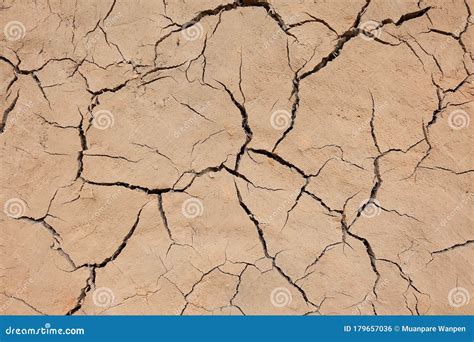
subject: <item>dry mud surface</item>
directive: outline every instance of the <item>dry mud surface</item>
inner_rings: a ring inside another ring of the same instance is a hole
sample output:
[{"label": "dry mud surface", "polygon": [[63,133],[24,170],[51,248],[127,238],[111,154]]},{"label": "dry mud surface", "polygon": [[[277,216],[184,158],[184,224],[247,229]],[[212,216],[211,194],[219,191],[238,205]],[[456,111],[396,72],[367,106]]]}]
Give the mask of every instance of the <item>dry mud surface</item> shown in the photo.
[{"label": "dry mud surface", "polygon": [[389,315],[474,314],[473,241],[473,106],[474,5],[472,0],[433,1],[335,0],[235,1],[34,1],[20,0],[0,3],[0,92],[1,274],[0,305],[2,314],[162,314],[169,315],[342,314]]}]

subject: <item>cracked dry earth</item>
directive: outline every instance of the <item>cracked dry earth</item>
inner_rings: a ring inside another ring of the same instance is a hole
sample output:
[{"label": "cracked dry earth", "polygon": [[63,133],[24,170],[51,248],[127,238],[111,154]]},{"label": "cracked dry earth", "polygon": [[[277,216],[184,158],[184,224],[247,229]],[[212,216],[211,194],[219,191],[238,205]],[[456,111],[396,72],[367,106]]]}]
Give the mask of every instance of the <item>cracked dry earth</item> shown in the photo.
[{"label": "cracked dry earth", "polygon": [[473,106],[474,3],[470,0],[434,1],[339,0],[335,1],[120,1],[20,1],[2,1],[0,19],[3,32],[0,43],[1,149],[1,284],[0,305],[2,314],[163,314],[168,315],[351,314],[473,314],[473,163],[471,155],[474,124],[469,124]]}]

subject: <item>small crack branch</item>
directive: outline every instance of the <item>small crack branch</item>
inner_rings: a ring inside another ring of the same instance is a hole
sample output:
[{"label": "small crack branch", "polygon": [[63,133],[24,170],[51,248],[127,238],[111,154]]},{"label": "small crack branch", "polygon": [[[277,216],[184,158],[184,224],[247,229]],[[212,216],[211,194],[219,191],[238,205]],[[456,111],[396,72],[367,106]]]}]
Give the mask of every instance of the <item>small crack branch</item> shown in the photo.
[{"label": "small crack branch", "polygon": [[6,127],[8,116],[13,110],[15,107],[17,103],[19,96],[19,91],[18,91],[16,96],[12,102],[10,104],[5,110],[3,114],[2,119],[0,123],[0,134],[3,133]]},{"label": "small crack branch", "polygon": [[463,243],[459,243],[443,249],[431,252],[431,255],[435,254],[439,254],[451,251],[458,248],[463,247],[470,245],[474,243],[474,240],[467,240],[467,241]]},{"label": "small crack branch", "polygon": [[237,172],[240,164],[240,161],[248,145],[251,141],[253,137],[253,133],[248,121],[248,114],[243,104],[239,103],[236,99],[233,94],[226,86],[226,85],[219,81],[217,81],[224,89],[226,91],[234,105],[238,108],[242,118],[242,127],[246,135],[246,139],[240,150],[237,155],[234,170]]},{"label": "small crack branch", "polygon": [[139,210],[136,219],[129,231],[123,239],[121,243],[112,255],[99,263],[89,264],[89,263],[78,266],[75,270],[86,267],[90,270],[90,275],[86,281],[86,286],[82,289],[80,294],[77,299],[76,305],[70,310],[65,315],[72,315],[82,308],[83,303],[88,292],[95,286],[96,272],[97,268],[103,268],[107,266],[109,262],[112,262],[119,256],[126,246],[129,240],[133,235],[139,223],[142,211],[146,204]]},{"label": "small crack branch", "polygon": [[253,223],[257,231],[262,247],[265,256],[272,260],[272,264],[273,266],[283,278],[299,292],[307,304],[308,303],[317,308],[318,305],[310,301],[304,289],[294,282],[276,263],[276,257],[269,254],[268,249],[267,243],[265,239],[263,230],[260,226],[259,222],[254,215],[243,201],[241,194],[238,188],[237,183],[234,182],[235,187],[238,200],[240,205],[250,219]]}]

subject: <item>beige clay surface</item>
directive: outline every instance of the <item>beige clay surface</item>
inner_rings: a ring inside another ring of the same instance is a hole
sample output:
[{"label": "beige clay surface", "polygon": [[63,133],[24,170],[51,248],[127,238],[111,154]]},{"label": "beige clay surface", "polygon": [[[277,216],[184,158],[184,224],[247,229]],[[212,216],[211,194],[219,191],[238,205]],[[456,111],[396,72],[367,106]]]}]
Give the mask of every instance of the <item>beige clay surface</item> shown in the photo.
[{"label": "beige clay surface", "polygon": [[474,8],[473,0],[289,0],[259,1],[179,0],[145,1],[5,0],[0,3],[0,205],[0,314],[94,314],[245,315],[265,314],[314,315],[343,314],[356,315],[389,314],[395,315],[474,314],[473,138]]}]

